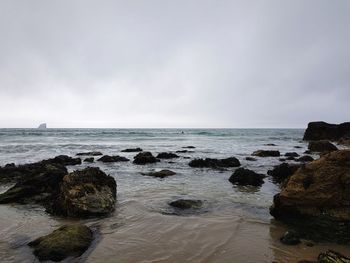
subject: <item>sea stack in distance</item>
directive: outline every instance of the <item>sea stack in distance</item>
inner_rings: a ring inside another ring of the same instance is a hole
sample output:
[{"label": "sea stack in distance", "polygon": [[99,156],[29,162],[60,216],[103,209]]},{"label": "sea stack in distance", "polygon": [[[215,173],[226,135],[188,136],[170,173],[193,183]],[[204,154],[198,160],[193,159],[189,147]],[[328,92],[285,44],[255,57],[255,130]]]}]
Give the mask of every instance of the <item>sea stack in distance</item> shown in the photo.
[{"label": "sea stack in distance", "polygon": [[39,125],[38,128],[39,129],[47,129],[47,124],[45,123],[43,123]]}]

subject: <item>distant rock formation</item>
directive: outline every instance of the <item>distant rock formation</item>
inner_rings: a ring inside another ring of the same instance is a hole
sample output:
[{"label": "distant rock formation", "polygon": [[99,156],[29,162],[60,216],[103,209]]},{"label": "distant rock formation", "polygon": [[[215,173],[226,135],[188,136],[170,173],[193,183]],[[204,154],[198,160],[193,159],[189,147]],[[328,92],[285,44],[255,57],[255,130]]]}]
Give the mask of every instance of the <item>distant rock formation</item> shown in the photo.
[{"label": "distant rock formation", "polygon": [[39,125],[38,128],[39,129],[46,129],[47,128],[47,124],[45,123],[43,123]]},{"label": "distant rock formation", "polygon": [[341,139],[350,138],[350,122],[347,122],[339,124],[330,124],[325,122],[319,121],[321,122],[311,122],[309,123],[304,135],[303,139],[306,140],[326,140],[337,141]]}]

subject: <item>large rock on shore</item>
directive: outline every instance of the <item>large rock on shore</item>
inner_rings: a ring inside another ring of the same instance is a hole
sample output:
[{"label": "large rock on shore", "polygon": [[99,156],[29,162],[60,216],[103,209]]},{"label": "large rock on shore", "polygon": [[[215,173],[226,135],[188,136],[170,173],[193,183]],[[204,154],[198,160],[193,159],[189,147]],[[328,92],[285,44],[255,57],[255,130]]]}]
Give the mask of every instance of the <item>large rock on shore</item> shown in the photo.
[{"label": "large rock on shore", "polygon": [[329,140],[334,141],[338,140],[342,138],[350,138],[350,122],[347,122],[339,124],[340,125],[335,124],[331,124],[324,122],[310,122],[304,134],[303,140]]},{"label": "large rock on shore", "polygon": [[334,151],[338,150],[337,147],[328,141],[326,140],[322,140],[318,141],[310,141],[308,147],[308,149],[312,152],[321,152],[321,153]]},{"label": "large rock on shore", "polygon": [[134,159],[133,163],[135,164],[142,165],[150,163],[154,163],[159,162],[159,161],[160,160],[153,156],[151,152],[141,152],[135,156]]},{"label": "large rock on shore", "polygon": [[282,164],[275,166],[274,167],[272,170],[268,170],[267,174],[271,176],[272,176],[274,182],[279,183],[281,183],[292,175],[300,166],[301,165],[294,164],[282,163]]},{"label": "large rock on shore", "polygon": [[239,160],[238,159],[234,157],[229,157],[231,158],[219,159],[206,158],[204,159],[195,159],[191,161],[190,160],[189,166],[193,167],[202,168],[223,168],[234,167],[238,167],[241,165]]},{"label": "large rock on shore", "polygon": [[348,235],[350,228],[350,150],[342,150],[329,153],[317,160],[307,164],[296,171],[288,180],[283,187],[281,192],[274,197],[274,203],[269,212],[276,218],[290,223],[302,225],[306,233],[310,231],[310,235],[317,233],[318,237],[328,240],[334,240],[344,243],[350,243],[350,235]]},{"label": "large rock on shore", "polygon": [[45,236],[36,239],[28,244],[28,245],[34,249],[34,254],[38,257],[40,261],[45,261],[49,260],[56,261],[60,261],[68,257],[77,257],[83,254],[87,250],[91,243],[93,239],[93,234],[90,228],[84,225],[80,224],[74,225],[65,225],[55,230],[51,233]]},{"label": "large rock on shore", "polygon": [[266,157],[278,157],[280,156],[280,152],[276,150],[258,150],[252,153],[253,156]]},{"label": "large rock on shore", "polygon": [[48,208],[48,211],[54,214],[72,217],[84,217],[106,215],[113,211],[115,207],[116,197],[116,182],[113,177],[107,175],[97,167],[89,167],[82,170],[72,172],[64,176],[56,200],[52,206]]},{"label": "large rock on shore", "polygon": [[245,186],[249,185],[254,186],[261,186],[264,182],[264,175],[260,174],[257,173],[251,170],[243,168],[239,168],[235,170],[235,171],[231,176],[229,179],[229,181],[233,184],[241,185]]},{"label": "large rock on shore", "polygon": [[0,195],[0,203],[30,203],[41,204],[46,205],[51,203],[54,195],[58,193],[58,187],[64,176],[68,173],[66,168],[59,164],[36,164],[34,165],[29,165],[24,167],[20,167],[17,171],[26,172],[26,176],[22,178],[12,187],[4,193]]}]

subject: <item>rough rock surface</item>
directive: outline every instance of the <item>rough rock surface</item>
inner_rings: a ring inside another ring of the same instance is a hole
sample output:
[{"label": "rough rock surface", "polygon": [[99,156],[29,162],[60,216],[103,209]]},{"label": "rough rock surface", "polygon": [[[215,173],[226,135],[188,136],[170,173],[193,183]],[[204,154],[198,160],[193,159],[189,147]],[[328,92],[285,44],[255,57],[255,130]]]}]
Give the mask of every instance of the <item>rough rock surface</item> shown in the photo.
[{"label": "rough rock surface", "polygon": [[252,153],[253,156],[266,157],[278,157],[280,156],[280,152],[276,150],[258,150]]},{"label": "rough rock surface", "polygon": [[229,179],[229,180],[231,183],[245,186],[248,185],[256,186],[260,186],[265,182],[263,181],[264,175],[260,174],[259,174],[251,170],[243,168],[239,168],[235,170],[235,171],[231,176]]},{"label": "rough rock surface", "polygon": [[279,183],[281,183],[286,179],[288,178],[301,166],[296,164],[294,165],[293,165],[286,163],[282,163],[282,164],[275,166],[274,167],[272,170],[268,170],[267,174],[271,176],[272,176],[274,182]]},{"label": "rough rock surface", "polygon": [[325,122],[310,122],[304,134],[303,140],[328,140],[335,141],[344,138],[350,138],[350,122],[342,123],[338,125],[336,124],[329,124]]},{"label": "rough rock surface", "polygon": [[48,208],[48,211],[54,214],[72,217],[83,217],[105,215],[113,211],[115,207],[116,197],[116,182],[113,177],[107,175],[97,167],[89,167],[82,170],[75,171],[64,176],[61,184],[59,193],[52,207]]},{"label": "rough rock surface", "polygon": [[179,156],[177,154],[165,152],[161,152],[163,153],[159,153],[156,158],[162,159],[166,159],[179,158]]},{"label": "rough rock surface", "polygon": [[169,203],[170,206],[181,209],[198,209],[202,207],[203,202],[200,200],[182,199],[180,199]]},{"label": "rough rock surface", "polygon": [[339,150],[327,154],[315,161],[306,164],[295,172],[286,183],[279,194],[275,195],[274,199],[274,203],[269,212],[276,218],[288,222],[302,222],[305,227],[317,228],[320,236],[330,240],[337,240],[337,242],[350,243],[350,236],[344,234],[350,232],[350,150]]},{"label": "rough rock surface", "polygon": [[52,260],[53,261],[60,261],[68,257],[77,257],[83,254],[87,250],[91,243],[93,239],[93,235],[91,230],[87,226],[79,224],[74,225],[65,225],[55,230],[51,233],[45,236],[37,238],[37,239],[27,244],[34,249],[34,254],[38,257],[40,261]]},{"label": "rough rock surface", "polygon": [[119,156],[113,156],[105,155],[103,156],[96,161],[106,162],[104,163],[117,162],[125,162],[129,161],[129,159],[125,157]]},{"label": "rough rock surface", "polygon": [[141,152],[135,156],[134,159],[133,163],[135,164],[142,165],[150,163],[154,163],[159,162],[159,161],[160,160],[153,156],[151,152]]},{"label": "rough rock surface", "polygon": [[170,170],[165,169],[163,170],[155,172],[143,173],[141,174],[144,175],[160,178],[164,178],[170,176],[177,174],[176,173]]},{"label": "rough rock surface", "polygon": [[121,151],[122,152],[141,152],[144,150],[138,147],[136,148],[128,148]]},{"label": "rough rock surface", "polygon": [[204,168],[220,168],[237,167],[241,165],[239,160],[238,159],[234,157],[229,157],[231,158],[221,159],[214,159],[210,158],[200,159],[195,159],[191,161],[190,160],[189,166],[193,167]]},{"label": "rough rock surface", "polygon": [[308,149],[312,152],[328,152],[337,150],[337,147],[328,141],[326,140],[322,140],[318,141],[310,141],[308,147]]}]

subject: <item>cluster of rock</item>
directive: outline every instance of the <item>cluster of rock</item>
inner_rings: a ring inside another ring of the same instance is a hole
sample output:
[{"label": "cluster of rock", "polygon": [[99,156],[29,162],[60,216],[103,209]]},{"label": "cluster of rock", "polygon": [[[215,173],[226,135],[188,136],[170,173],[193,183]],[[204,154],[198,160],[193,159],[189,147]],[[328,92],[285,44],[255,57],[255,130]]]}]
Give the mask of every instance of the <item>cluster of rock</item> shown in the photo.
[{"label": "cluster of rock", "polygon": [[195,159],[191,161],[190,160],[189,166],[193,167],[202,168],[223,168],[234,167],[238,167],[241,165],[239,160],[238,159],[234,157],[229,157],[231,158],[219,159],[206,158],[204,159]]}]

